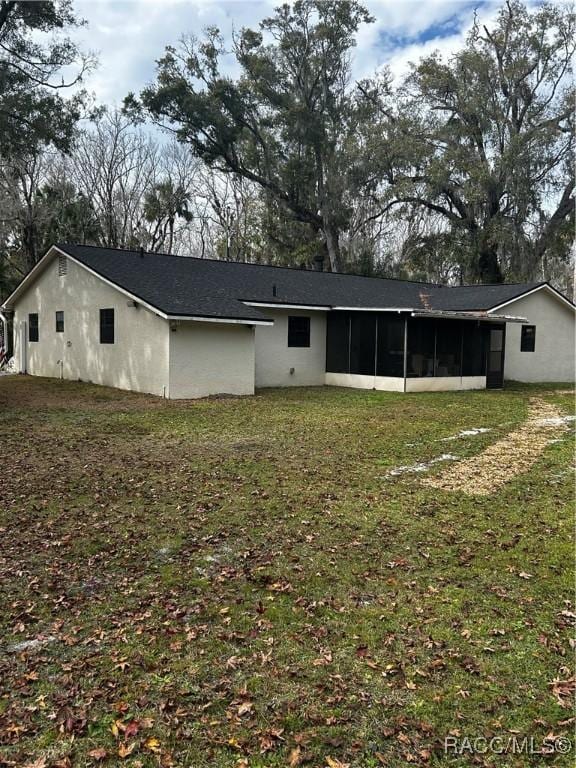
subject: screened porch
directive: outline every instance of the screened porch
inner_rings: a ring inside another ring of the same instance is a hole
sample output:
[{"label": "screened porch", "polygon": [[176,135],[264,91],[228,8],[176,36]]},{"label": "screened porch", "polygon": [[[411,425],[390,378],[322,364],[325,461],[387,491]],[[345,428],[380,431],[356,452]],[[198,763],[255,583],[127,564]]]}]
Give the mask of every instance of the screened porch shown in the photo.
[{"label": "screened porch", "polygon": [[411,312],[333,311],[328,314],[326,360],[327,383],[346,384],[346,376],[352,377],[349,386],[371,385],[359,377],[372,377],[375,388],[386,388],[386,379],[396,379],[400,381],[390,383],[392,389],[399,389],[402,381],[404,391],[420,388],[413,380],[426,380],[432,389],[441,388],[441,382],[432,380],[454,380],[447,382],[448,388],[475,387],[482,388],[486,386],[486,377],[491,360],[493,369],[503,361],[505,326],[494,326],[475,318],[414,317]]}]

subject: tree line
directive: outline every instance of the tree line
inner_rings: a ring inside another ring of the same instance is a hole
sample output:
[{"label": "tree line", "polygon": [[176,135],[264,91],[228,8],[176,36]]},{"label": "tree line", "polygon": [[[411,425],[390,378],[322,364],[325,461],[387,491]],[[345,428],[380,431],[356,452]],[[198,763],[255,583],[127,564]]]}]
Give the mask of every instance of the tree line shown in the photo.
[{"label": "tree line", "polygon": [[[155,82],[138,94],[128,94],[121,109],[95,105],[82,85],[98,62],[75,46],[69,34],[82,23],[69,0],[31,3],[1,1],[0,12],[0,293],[5,294],[54,242],[69,241],[240,260],[446,282],[550,281],[571,293],[574,252],[574,119],[571,63],[575,47],[575,15],[570,8],[547,3],[529,11],[519,0],[507,0],[489,27],[474,17],[465,43],[447,59],[434,54],[412,64],[409,73],[398,82],[384,69],[359,82],[352,77],[352,56],[360,26],[375,21],[358,0],[301,0],[279,7],[255,29],[241,29],[227,51],[220,30],[210,27],[200,39],[187,37],[167,49],[158,64]],[[221,60],[232,53],[236,75],[225,74]],[[43,45],[40,32],[56,33]]]}]

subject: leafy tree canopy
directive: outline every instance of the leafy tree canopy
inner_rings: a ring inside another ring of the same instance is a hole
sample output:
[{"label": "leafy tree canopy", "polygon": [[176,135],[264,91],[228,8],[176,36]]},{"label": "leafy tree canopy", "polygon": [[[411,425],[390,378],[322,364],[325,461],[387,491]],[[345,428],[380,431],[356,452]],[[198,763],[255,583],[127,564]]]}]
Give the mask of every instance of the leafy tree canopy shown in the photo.
[{"label": "leafy tree canopy", "polygon": [[234,173],[259,185],[297,219],[322,236],[332,269],[340,268],[339,234],[347,227],[351,215],[349,147],[354,144],[357,125],[373,107],[360,103],[350,91],[350,55],[359,26],[372,20],[365,8],[355,0],[298,0],[292,6],[283,5],[256,30],[244,29],[234,39],[233,53],[241,73],[237,79],[224,75],[220,67],[224,48],[218,29],[209,30],[204,41],[184,40],[180,49],[168,48],[159,63],[157,82],[142,92],[139,102],[129,95],[126,107],[148,113],[153,119],[175,131],[179,140],[190,144],[202,160],[228,173]]},{"label": "leafy tree canopy", "polygon": [[[70,0],[56,0],[52,2],[17,2],[10,0],[1,0],[0,5],[0,137],[0,155],[7,157],[23,156],[36,150],[39,145],[52,144],[61,149],[68,149],[76,123],[80,118],[86,94],[78,90],[68,98],[63,98],[63,93],[81,82],[84,75],[95,63],[93,57],[82,55],[75,44],[63,34],[65,30],[84,24],[74,14]],[[62,71],[76,64],[76,73],[68,80],[62,75]],[[48,34],[52,35],[48,43],[42,40]]]},{"label": "leafy tree canopy", "polygon": [[576,47],[575,18],[572,10],[548,4],[530,12],[517,0],[510,0],[501,10],[493,29],[475,23],[465,46],[446,62],[435,54],[419,62],[393,99],[380,98],[378,83],[363,84],[366,97],[380,104],[383,122],[368,130],[377,173],[386,185],[382,199],[388,206],[401,205],[420,207],[441,218],[459,242],[464,234],[467,245],[464,268],[468,278],[491,282],[501,281],[505,269],[511,277],[525,278],[535,273],[546,253],[558,248],[559,240],[566,239],[566,224],[574,214],[574,178],[571,162],[574,146],[574,88],[571,76],[571,62]]}]

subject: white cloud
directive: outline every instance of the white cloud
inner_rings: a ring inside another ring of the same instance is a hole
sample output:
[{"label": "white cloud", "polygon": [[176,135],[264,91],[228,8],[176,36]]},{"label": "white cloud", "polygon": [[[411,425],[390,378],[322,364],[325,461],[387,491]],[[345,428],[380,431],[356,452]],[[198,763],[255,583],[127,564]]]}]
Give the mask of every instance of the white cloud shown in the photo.
[{"label": "white cloud", "polygon": [[[165,45],[176,44],[185,33],[201,36],[204,28],[211,25],[218,26],[229,43],[233,32],[245,26],[257,27],[260,20],[271,13],[280,0],[144,0],[76,0],[75,6],[79,14],[88,20],[88,27],[77,31],[75,36],[83,48],[99,53],[100,66],[86,81],[86,87],[95,93],[98,103],[119,104],[129,91],[137,92],[154,78],[157,59],[162,56]],[[482,20],[493,17],[501,3],[493,0],[364,0],[376,22],[361,27],[353,57],[353,74],[356,79],[369,76],[387,64],[397,77],[407,72],[409,63],[437,49],[447,55],[461,45],[472,22],[475,7],[479,6]]]}]

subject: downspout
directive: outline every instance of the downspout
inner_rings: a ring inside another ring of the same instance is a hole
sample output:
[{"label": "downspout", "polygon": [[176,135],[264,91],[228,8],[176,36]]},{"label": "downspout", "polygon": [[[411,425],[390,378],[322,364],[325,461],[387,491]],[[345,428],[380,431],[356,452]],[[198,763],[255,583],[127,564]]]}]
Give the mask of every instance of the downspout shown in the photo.
[{"label": "downspout", "polygon": [[404,354],[403,379],[404,377],[403,386],[403,392],[406,393],[407,381],[407,354],[408,334],[407,315],[405,316],[404,331]]}]

